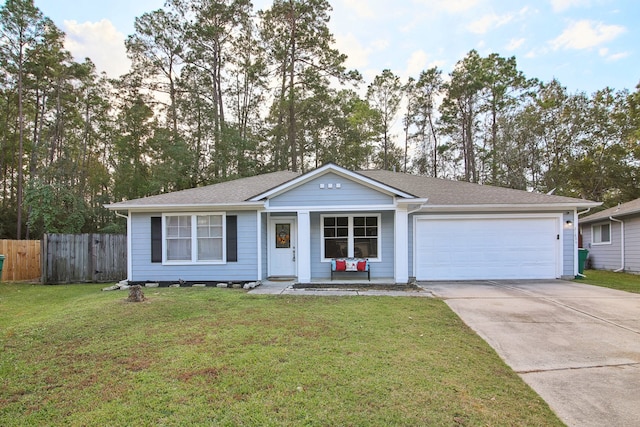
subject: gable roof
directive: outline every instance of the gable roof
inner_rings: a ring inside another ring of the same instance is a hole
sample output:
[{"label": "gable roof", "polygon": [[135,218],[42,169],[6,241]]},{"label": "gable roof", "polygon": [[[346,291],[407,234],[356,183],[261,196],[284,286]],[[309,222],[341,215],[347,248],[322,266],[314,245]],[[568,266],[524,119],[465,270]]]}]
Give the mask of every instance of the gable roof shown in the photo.
[{"label": "gable roof", "polygon": [[602,211],[585,217],[580,219],[580,223],[588,223],[600,220],[607,219],[611,217],[617,218],[630,215],[640,214],[640,198],[639,198]]},{"label": "gable roof", "polygon": [[306,173],[288,182],[257,195],[249,200],[255,201],[281,194],[315,178],[330,172],[359,183],[366,186],[387,194],[397,196],[404,198],[412,199],[416,198],[414,195],[388,185],[383,181],[373,180],[362,174],[355,172],[349,170],[333,163],[327,163],[327,164]]},{"label": "gable roof", "polygon": [[331,163],[304,174],[288,171],[275,172],[179,191],[109,204],[107,208],[113,210],[155,211],[163,209],[185,210],[218,207],[232,207],[238,209],[254,209],[264,206],[264,199],[282,193],[324,173],[334,172],[374,189],[392,195],[405,202],[413,200],[423,205],[424,209],[438,209],[473,208],[478,210],[492,208],[559,208],[590,207],[598,206],[600,203],[574,198],[536,193],[519,190],[413,175],[382,170],[371,170],[354,172]]}]

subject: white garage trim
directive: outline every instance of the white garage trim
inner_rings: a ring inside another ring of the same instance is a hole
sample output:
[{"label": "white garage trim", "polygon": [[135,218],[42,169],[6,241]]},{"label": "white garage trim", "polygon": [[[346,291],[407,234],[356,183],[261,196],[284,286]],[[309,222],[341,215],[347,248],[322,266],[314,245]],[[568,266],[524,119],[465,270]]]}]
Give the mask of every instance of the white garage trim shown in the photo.
[{"label": "white garage trim", "polygon": [[478,280],[501,279],[549,279],[561,277],[563,260],[562,256],[563,240],[562,213],[518,214],[495,214],[429,215],[416,215],[413,221],[413,273],[417,280]]}]

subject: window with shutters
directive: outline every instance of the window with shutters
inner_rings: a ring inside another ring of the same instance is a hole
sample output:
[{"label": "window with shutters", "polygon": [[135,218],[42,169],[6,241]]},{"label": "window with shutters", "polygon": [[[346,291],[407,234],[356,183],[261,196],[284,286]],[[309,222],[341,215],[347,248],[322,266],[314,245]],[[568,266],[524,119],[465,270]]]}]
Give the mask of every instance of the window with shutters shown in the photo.
[{"label": "window with shutters", "polygon": [[226,260],[225,213],[200,213],[198,214],[164,214],[163,223],[164,262],[180,264],[189,263],[222,263]]}]

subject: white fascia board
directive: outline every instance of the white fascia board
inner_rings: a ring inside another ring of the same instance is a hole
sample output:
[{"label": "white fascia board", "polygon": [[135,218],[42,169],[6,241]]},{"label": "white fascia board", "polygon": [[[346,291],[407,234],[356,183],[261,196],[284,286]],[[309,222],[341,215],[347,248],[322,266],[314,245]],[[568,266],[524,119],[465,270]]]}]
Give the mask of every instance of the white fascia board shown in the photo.
[{"label": "white fascia board", "polygon": [[117,211],[142,212],[185,212],[212,211],[237,210],[250,210],[252,211],[264,209],[264,202],[244,202],[241,204],[234,203],[224,204],[168,204],[148,205],[116,204],[104,205],[104,207],[110,210]]},{"label": "white fascia board", "polygon": [[573,203],[551,204],[489,204],[467,205],[427,205],[418,211],[424,213],[431,212],[457,212],[480,211],[546,211],[571,210],[579,208],[599,205],[599,203],[591,202],[590,204],[586,203]]},{"label": "white fascia board", "polygon": [[319,168],[302,175],[292,180],[278,186],[268,191],[253,197],[248,201],[256,201],[275,196],[290,190],[328,172],[332,172],[346,178],[360,183],[368,187],[387,194],[398,196],[410,199],[416,196],[406,193],[382,183],[371,179],[362,175],[331,163],[329,163]]},{"label": "white fascia board", "polygon": [[295,212],[299,211],[320,212],[332,212],[375,211],[396,211],[396,205],[390,204],[388,205],[361,205],[329,206],[325,205],[321,206],[286,206],[268,207],[267,212]]},{"label": "white fascia board", "polygon": [[411,199],[403,198],[396,198],[396,202],[398,205],[403,204],[409,205],[410,204],[423,204],[427,203],[428,199],[429,198],[409,198]]}]

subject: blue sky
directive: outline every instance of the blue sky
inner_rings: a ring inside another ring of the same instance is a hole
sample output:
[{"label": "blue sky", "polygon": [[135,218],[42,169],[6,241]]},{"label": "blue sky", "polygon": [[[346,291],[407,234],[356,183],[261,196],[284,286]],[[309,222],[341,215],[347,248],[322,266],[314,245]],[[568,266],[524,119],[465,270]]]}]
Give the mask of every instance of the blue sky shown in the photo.
[{"label": "blue sky", "polygon": [[[547,82],[556,77],[570,92],[583,91],[589,94],[605,87],[634,90],[640,79],[640,2],[635,0],[405,0],[329,0],[333,7],[330,26],[338,48],[349,56],[348,66],[359,70],[369,82],[386,67],[405,79],[410,76],[417,77],[420,71],[436,65],[446,73],[473,48],[484,56],[494,52],[505,57],[515,56],[520,70],[529,78],[535,77]],[[99,68],[114,77],[127,71],[128,65],[123,44],[125,37],[132,33],[135,17],[163,6],[165,0],[35,0],[35,5],[67,34],[66,46],[78,60],[88,55]],[[254,0],[255,10],[269,7],[271,0]]]}]

